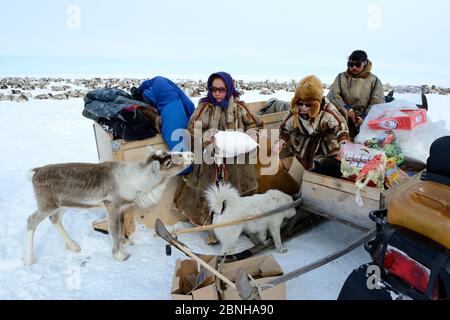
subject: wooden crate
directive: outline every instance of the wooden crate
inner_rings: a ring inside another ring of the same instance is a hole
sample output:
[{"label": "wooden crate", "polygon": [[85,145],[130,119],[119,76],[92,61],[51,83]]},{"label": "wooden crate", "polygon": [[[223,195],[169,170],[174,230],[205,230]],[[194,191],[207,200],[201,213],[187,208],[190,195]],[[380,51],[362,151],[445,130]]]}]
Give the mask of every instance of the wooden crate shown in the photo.
[{"label": "wooden crate", "polygon": [[370,210],[371,211],[387,207],[394,194],[417,182],[420,177],[419,173],[395,187],[388,190],[380,191],[378,188],[368,187],[361,189],[361,196],[364,203],[364,207],[359,207],[355,201],[356,195],[356,191],[355,184],[348,181],[305,171],[303,175],[302,190],[303,205],[305,209],[327,217],[333,218],[367,229],[372,228],[376,225],[369,217]]},{"label": "wooden crate", "polygon": [[102,126],[95,122],[94,123],[94,132],[96,141],[98,156],[100,162],[117,160],[121,161],[138,162],[143,160],[147,151],[147,147],[151,146],[156,149],[167,150],[167,147],[160,134],[148,139],[133,141],[126,141],[122,139],[113,140],[112,134],[104,130]]}]

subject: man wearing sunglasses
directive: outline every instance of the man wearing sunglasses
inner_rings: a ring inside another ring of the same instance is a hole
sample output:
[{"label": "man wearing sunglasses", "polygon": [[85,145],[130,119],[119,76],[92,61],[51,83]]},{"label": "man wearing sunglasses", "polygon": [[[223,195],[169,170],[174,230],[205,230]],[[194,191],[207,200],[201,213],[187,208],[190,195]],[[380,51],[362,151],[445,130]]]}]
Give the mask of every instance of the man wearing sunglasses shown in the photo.
[{"label": "man wearing sunglasses", "polygon": [[333,84],[327,97],[340,111],[348,121],[351,139],[359,133],[359,128],[370,110],[371,106],[375,104],[385,103],[383,86],[380,80],[375,75],[371,73],[372,67],[372,63],[365,52],[361,50],[356,50],[349,56],[347,64],[347,71],[339,74]]}]

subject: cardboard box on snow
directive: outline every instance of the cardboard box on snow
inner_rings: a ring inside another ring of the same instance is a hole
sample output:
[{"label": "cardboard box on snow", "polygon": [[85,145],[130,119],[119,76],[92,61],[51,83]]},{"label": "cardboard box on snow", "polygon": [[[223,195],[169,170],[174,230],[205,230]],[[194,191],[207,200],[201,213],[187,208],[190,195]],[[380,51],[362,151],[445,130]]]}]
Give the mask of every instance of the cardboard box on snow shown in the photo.
[{"label": "cardboard box on snow", "polygon": [[[281,267],[273,256],[259,256],[243,260],[224,264],[220,272],[234,283],[236,279],[237,271],[241,268],[248,274],[252,276],[258,284],[272,280],[284,273]],[[274,287],[261,291],[261,300],[286,300],[286,291],[285,282]],[[223,292],[221,296],[221,300],[241,300],[237,291],[229,287],[222,283]]]},{"label": "cardboard box on snow", "polygon": [[[221,300],[241,300],[236,290],[230,288],[223,283],[210,272],[202,267],[195,261],[191,259],[183,260],[177,259],[172,286],[171,296],[173,300],[219,300],[219,291]],[[236,280],[237,271],[241,268],[247,273],[253,277],[257,283],[267,282],[283,274],[283,270],[273,256],[259,256],[241,261],[226,263],[222,266],[221,273],[233,282]],[[284,283],[262,291],[262,300],[286,300],[286,289]],[[213,256],[209,256],[202,259],[217,270],[217,259]]]},{"label": "cardboard box on snow", "polygon": [[[189,259],[184,260],[178,259],[176,262],[175,272],[173,278],[171,294],[172,300],[219,300],[216,284],[215,277],[212,273],[199,265],[195,260]],[[217,261],[214,256],[202,257],[202,259],[215,269],[216,267]]]}]

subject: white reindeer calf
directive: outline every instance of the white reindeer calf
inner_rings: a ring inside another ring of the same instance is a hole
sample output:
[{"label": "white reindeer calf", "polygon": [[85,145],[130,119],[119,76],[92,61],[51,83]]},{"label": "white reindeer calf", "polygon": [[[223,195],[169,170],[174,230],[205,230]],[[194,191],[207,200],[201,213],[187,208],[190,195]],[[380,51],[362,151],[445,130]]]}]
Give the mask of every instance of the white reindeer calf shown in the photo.
[{"label": "white reindeer calf", "polygon": [[38,210],[29,217],[27,226],[28,236],[24,261],[25,265],[30,265],[34,263],[33,250],[33,242],[35,230],[39,223],[48,217],[62,237],[67,248],[72,251],[79,252],[81,247],[69,237],[61,222],[64,209],[70,207],[83,208],[106,207],[109,232],[112,238],[112,254],[116,260],[125,261],[130,255],[120,247],[126,241],[122,232],[124,211],[134,204],[144,207],[148,207],[156,203],[161,197],[169,179],[180,173],[192,164],[194,155],[190,152],[168,152],[151,149],[142,163],[133,163],[113,161],[98,164],[80,163],[66,163],[49,165],[33,169],[29,173],[29,177],[32,182]]}]

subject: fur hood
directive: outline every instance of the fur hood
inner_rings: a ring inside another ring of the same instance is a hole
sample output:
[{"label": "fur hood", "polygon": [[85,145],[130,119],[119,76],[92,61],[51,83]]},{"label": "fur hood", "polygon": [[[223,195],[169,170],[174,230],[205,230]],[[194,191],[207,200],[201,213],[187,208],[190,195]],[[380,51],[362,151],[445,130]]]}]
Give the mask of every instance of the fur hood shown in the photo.
[{"label": "fur hood", "polygon": [[324,92],[323,85],[319,78],[313,75],[303,78],[295,91],[295,95],[291,102],[291,110],[296,116],[298,113],[298,109],[297,105],[299,101],[307,102],[308,103],[312,103],[311,109],[309,115],[313,120],[319,114]]},{"label": "fur hood", "polygon": [[346,77],[349,78],[361,78],[365,79],[369,77],[371,75],[372,67],[373,66],[372,62],[368,59],[368,62],[366,66],[362,71],[361,73],[357,75],[353,75],[350,73],[349,72],[347,68],[347,71],[345,73]]}]

